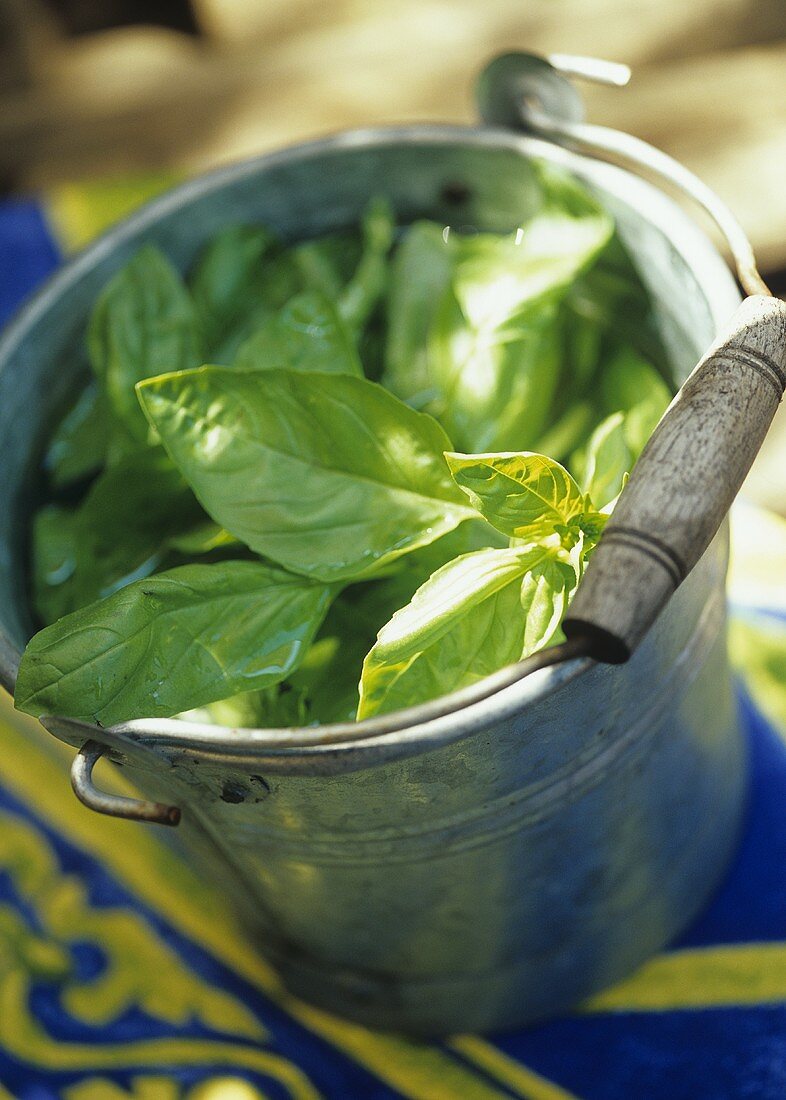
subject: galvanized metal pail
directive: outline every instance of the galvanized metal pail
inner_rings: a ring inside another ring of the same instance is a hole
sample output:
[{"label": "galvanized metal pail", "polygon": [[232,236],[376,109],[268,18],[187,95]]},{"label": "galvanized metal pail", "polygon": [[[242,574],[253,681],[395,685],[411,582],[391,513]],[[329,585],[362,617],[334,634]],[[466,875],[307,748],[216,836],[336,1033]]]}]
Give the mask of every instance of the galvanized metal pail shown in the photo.
[{"label": "galvanized metal pail", "polygon": [[[171,721],[130,723],[113,731],[53,718],[47,728],[78,748],[89,740],[123,765],[142,793],[182,807],[181,838],[208,883],[227,892],[292,991],[367,1024],[427,1033],[510,1027],[559,1011],[623,975],[685,927],[718,881],[735,842],[745,787],[745,763],[725,650],[724,595],[727,543],[724,529],[677,593],[629,664],[610,668],[582,659],[540,672],[454,714],[433,718],[425,708],[401,726],[395,715],[352,726],[283,731],[216,729]],[[534,158],[563,165],[584,180],[607,205],[653,299],[675,381],[681,382],[740,299],[734,281],[714,247],[671,201],[632,174],[508,131],[483,128],[421,127],[347,134],[221,170],[173,191],[115,229],[62,270],[9,328],[0,348],[0,675],[9,692],[31,627],[25,576],[27,533],[41,450],[52,423],[85,374],[82,346],[87,313],[101,287],[143,241],[155,241],[183,269],[215,231],[230,222],[261,221],[294,240],[354,224],[370,195],[387,194],[402,224],[419,217],[506,231],[527,216]]]}]

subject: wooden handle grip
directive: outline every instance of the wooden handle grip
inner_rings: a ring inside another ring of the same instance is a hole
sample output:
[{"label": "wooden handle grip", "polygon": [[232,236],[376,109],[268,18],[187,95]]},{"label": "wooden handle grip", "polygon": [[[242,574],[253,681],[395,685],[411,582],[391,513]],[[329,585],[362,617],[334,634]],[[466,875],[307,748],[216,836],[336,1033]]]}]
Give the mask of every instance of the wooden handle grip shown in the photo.
[{"label": "wooden handle grip", "polygon": [[671,596],[702,555],[722,523],[759,450],[786,387],[786,303],[766,296],[747,297],[734,315],[727,330],[695,368],[664,415],[638,461],[589,564],[563,625],[567,638],[587,637],[593,656],[610,663],[626,662]]}]

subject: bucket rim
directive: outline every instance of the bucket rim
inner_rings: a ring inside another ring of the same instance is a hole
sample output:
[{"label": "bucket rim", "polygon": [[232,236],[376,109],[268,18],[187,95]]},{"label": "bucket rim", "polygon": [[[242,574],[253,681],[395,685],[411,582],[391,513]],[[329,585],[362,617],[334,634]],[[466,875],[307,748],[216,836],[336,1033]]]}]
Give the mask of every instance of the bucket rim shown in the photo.
[{"label": "bucket rim", "polygon": [[[55,272],[19,310],[0,337],[0,371],[23,343],[27,333],[89,269],[163,218],[228,185],[277,167],[356,150],[384,149],[405,143],[411,146],[461,145],[515,152],[526,159],[541,159],[575,173],[597,190],[609,194],[631,208],[663,234],[680,253],[698,280],[716,329],[734,311],[741,297],[724,258],[700,227],[663,191],[626,169],[566,149],[548,141],[503,128],[439,123],[353,129],[285,147],[215,168],[171,188],[107,230]],[[78,719],[42,718],[45,727],[72,745],[92,740],[117,748],[135,743],[213,759],[231,759],[257,765],[296,765],[299,760],[310,771],[320,757],[319,770],[328,769],[342,757],[344,765],[365,766],[370,755],[376,762],[415,754],[469,736],[562,689],[569,682],[586,675],[596,662],[580,657],[561,664],[541,668],[483,700],[465,705],[468,688],[407,709],[360,721],[287,728],[235,728],[174,719],[140,719],[116,725],[109,730]],[[0,626],[0,684],[12,694],[21,653]],[[434,717],[435,702],[443,712]]]}]

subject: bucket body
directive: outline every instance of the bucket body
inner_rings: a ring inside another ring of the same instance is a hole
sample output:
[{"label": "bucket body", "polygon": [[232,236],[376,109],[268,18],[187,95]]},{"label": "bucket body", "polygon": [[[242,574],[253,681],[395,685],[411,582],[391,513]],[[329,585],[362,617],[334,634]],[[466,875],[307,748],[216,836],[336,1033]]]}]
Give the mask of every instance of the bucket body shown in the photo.
[{"label": "bucket body", "polygon": [[[180,840],[214,887],[226,891],[293,992],[364,1023],[424,1034],[510,1027],[560,1011],[624,975],[683,928],[717,885],[734,845],[744,798],[746,767],[725,649],[724,595],[727,543],[725,528],[674,597],[630,663],[614,668],[583,661],[543,671],[463,711],[397,728],[359,724],[350,735],[330,727],[301,734],[209,729],[171,721],[128,723],[115,737],[89,726],[48,721],[48,728],[75,746],[90,738],[108,744],[143,793],[181,806]],[[688,218],[658,192],[626,172],[502,131],[438,127],[345,135],[225,169],[173,191],[106,236],[58,275],[9,329],[0,349],[0,673],[10,690],[30,625],[25,582],[27,533],[42,446],[64,404],[86,374],[82,337],[91,305],[104,283],[143,242],[154,241],[184,269],[205,241],[230,222],[262,221],[293,240],[353,225],[370,195],[386,193],[403,224],[424,216],[500,232],[520,224],[533,200],[532,158],[556,162],[576,172],[604,201],[654,300],[676,383],[682,381],[740,299],[721,257]]]}]

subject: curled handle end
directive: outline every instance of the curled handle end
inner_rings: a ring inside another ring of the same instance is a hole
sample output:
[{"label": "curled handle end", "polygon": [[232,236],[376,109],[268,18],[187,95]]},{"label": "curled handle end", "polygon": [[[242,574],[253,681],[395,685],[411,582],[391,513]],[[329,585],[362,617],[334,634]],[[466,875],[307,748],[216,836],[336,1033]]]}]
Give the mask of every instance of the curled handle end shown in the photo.
[{"label": "curled handle end", "polygon": [[113,795],[100,791],[95,785],[92,778],[94,766],[104,753],[104,747],[94,742],[88,741],[82,747],[74,759],[71,770],[71,784],[76,797],[86,806],[95,812],[121,818],[149,823],[171,826],[178,826],[182,813],[178,807],[150,801]]}]

